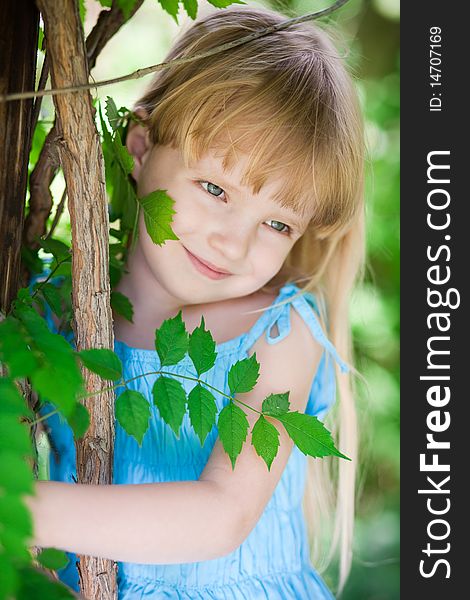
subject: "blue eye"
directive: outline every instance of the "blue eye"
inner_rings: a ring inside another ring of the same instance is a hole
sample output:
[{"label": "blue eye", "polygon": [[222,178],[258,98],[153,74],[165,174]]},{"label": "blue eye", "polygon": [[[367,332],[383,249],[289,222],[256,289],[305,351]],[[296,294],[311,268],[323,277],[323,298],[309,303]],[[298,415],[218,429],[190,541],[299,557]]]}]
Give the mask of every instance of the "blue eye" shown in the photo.
[{"label": "blue eye", "polygon": [[[200,183],[203,188],[206,191],[210,194],[217,197],[221,197],[222,194],[225,194],[224,190],[220,187],[210,182],[201,181]],[[207,184],[207,188],[205,187]]]},{"label": "blue eye", "polygon": [[271,220],[270,223],[275,225],[270,227],[280,233],[290,234],[290,227],[284,223],[273,220]]}]

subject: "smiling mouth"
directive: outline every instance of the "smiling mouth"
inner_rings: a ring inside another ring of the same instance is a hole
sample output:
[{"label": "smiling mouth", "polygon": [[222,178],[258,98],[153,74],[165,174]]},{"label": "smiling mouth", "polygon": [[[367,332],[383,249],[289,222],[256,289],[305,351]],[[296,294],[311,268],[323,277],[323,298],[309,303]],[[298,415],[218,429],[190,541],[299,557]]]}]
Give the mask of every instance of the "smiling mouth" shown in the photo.
[{"label": "smiling mouth", "polygon": [[212,279],[220,279],[225,278],[233,274],[226,271],[220,271],[213,265],[204,261],[192,253],[183,246],[187,254],[193,265],[198,271]]}]

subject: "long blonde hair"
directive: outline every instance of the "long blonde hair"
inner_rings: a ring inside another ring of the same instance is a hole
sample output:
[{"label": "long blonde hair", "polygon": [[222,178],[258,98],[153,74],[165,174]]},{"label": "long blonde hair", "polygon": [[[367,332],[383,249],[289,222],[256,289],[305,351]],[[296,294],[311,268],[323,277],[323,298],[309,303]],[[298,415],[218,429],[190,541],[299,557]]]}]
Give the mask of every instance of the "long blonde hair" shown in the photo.
[{"label": "long blonde hair", "polygon": [[[186,163],[199,158],[209,149],[225,149],[223,167],[230,168],[240,151],[249,154],[248,169],[242,181],[257,193],[270,176],[285,181],[276,199],[281,205],[291,207],[301,213],[314,203],[315,213],[305,233],[294,246],[280,271],[264,288],[271,291],[287,281],[306,282],[300,290],[314,293],[319,302],[322,324],[342,357],[352,366],[353,361],[348,311],[350,294],[357,279],[362,276],[365,251],[363,185],[364,149],[362,120],[354,85],[330,39],[321,28],[312,24],[298,24],[204,59],[168,67],[156,75],[148,90],[135,106],[144,111],[152,143],[181,147]],[[339,547],[339,590],[343,587],[351,566],[357,450],[356,412],[351,377],[335,368],[339,401],[331,427],[341,450],[351,461],[309,459],[309,474],[304,505],[314,549],[312,559],[317,566],[321,555],[324,568]],[[181,33],[165,60],[194,55],[284,20],[282,15],[268,9],[232,6],[222,11],[210,11]],[[333,524],[329,551],[319,553],[320,526],[325,522],[325,515],[329,515]],[[331,482],[337,478],[338,485],[334,496]]]}]

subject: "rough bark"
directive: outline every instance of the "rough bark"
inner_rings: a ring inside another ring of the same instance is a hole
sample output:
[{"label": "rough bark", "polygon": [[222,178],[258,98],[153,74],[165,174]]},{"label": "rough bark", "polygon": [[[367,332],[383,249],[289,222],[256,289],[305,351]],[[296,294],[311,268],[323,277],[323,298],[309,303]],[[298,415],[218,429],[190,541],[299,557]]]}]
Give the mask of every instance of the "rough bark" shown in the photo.
[{"label": "rough bark", "polygon": [[[6,314],[18,290],[20,266],[20,252],[28,169],[28,152],[30,145],[33,102],[29,99],[4,103],[0,103],[0,138],[3,142],[0,149],[0,310]],[[32,90],[35,85],[36,59],[38,38],[39,14],[34,4],[27,0],[3,0],[0,24],[0,94]]]},{"label": "rough bark", "polygon": [[[72,233],[72,300],[74,311],[74,328],[76,348],[113,348],[113,335],[108,268],[108,218],[103,159],[98,134],[94,121],[90,94],[86,91],[54,96],[57,119],[59,155],[66,181]],[[76,3],[72,0],[37,0],[45,25],[46,46],[50,62],[52,85],[58,87],[85,84],[88,80],[88,68],[83,33]],[[79,483],[96,484],[108,484],[112,482],[112,472],[114,433],[114,393],[103,392],[84,401],[91,415],[91,424],[85,436],[77,442],[77,473]],[[86,598],[107,600],[116,597],[115,564],[105,559],[81,556],[79,569],[81,588]],[[106,386],[98,376],[84,371],[87,391],[95,392]]]}]

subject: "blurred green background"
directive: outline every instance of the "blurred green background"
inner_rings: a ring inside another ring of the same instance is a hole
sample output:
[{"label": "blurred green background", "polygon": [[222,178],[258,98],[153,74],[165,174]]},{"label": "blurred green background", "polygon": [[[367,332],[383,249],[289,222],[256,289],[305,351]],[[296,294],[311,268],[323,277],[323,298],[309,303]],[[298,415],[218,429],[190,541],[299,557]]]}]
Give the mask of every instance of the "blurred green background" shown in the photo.
[{"label": "blurred green background", "polygon": [[[342,596],[342,600],[391,600],[399,598],[399,0],[352,0],[327,20],[332,27],[356,79],[365,114],[368,151],[366,196],[368,225],[367,232],[368,265],[365,283],[356,290],[351,308],[357,367],[368,383],[368,390],[361,383],[358,403],[361,432],[360,491],[352,572]],[[99,57],[92,75],[96,81],[124,74],[161,61],[179,27],[155,0],[146,0],[137,13],[109,43]],[[100,89],[92,94],[99,99],[111,95],[119,106],[131,107],[150,81],[148,77]],[[308,0],[267,0],[255,3],[247,0],[248,4],[265,4],[291,15],[303,14],[328,6],[331,2]],[[41,116],[42,123],[36,132],[32,157],[34,161],[52,115],[51,99],[45,99]],[[102,7],[94,0],[86,0],[85,33],[91,30]],[[53,183],[55,203],[59,202],[65,184],[60,174]],[[63,218],[55,234],[69,238],[69,224]],[[332,585],[335,579],[334,567],[323,576]],[[179,23],[188,19],[180,9]],[[200,7],[206,5],[205,1],[197,0]]]}]

